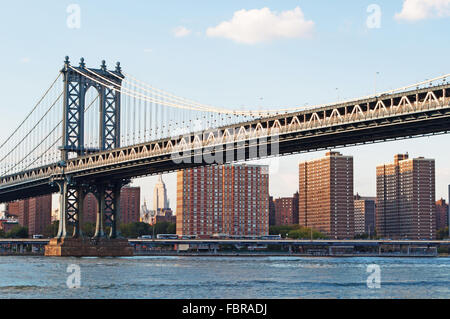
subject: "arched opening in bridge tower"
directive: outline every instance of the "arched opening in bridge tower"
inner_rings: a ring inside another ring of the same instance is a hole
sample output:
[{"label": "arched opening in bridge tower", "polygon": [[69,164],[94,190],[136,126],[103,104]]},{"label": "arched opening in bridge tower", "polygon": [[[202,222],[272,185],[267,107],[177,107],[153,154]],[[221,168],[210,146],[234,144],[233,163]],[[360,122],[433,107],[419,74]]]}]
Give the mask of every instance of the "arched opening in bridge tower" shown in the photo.
[{"label": "arched opening in bridge tower", "polygon": [[100,98],[99,93],[95,87],[91,87],[86,91],[85,98],[85,103],[84,126],[84,148],[91,152],[98,150],[100,147],[100,111]]}]

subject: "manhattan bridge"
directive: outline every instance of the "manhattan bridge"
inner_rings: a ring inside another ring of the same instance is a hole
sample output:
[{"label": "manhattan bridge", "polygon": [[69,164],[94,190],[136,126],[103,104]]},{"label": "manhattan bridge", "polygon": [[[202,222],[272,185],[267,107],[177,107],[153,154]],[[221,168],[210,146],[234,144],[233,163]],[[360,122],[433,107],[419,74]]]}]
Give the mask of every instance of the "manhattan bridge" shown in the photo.
[{"label": "manhattan bridge", "polygon": [[[88,68],[82,58],[76,67],[66,57],[63,68],[50,86],[17,127],[0,144],[0,203],[53,193],[60,193],[60,220],[57,238],[81,238],[82,234],[83,198],[89,193],[93,193],[99,202],[95,238],[116,238],[118,234],[120,189],[134,178],[175,171],[186,168],[248,160],[407,138],[448,133],[450,129],[450,85],[446,80],[449,75],[439,77],[393,90],[346,101],[306,107],[276,108],[269,110],[235,110],[203,104],[180,97],[152,86],[124,72],[118,62],[114,69],[108,69],[104,60],[98,68]],[[67,224],[73,225],[73,233],[68,234]],[[105,225],[110,225],[110,234],[105,234]]]}]

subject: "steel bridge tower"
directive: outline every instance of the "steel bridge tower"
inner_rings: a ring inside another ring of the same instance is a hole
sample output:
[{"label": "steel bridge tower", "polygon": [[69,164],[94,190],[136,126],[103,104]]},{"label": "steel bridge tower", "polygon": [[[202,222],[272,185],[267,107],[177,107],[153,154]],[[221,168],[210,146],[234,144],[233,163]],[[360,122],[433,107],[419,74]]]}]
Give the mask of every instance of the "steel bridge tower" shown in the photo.
[{"label": "steel bridge tower", "polygon": [[[81,183],[73,181],[70,175],[64,173],[64,169],[68,159],[100,151],[114,149],[120,147],[120,91],[123,75],[118,61],[115,70],[108,70],[104,60],[99,69],[92,69],[86,68],[83,57],[78,67],[71,66],[69,59],[66,55],[64,66],[62,70],[64,84],[63,127],[62,133],[61,160],[59,165],[62,169],[62,174],[52,181],[58,186],[61,197],[60,202],[60,219],[57,238],[62,239],[69,237],[76,238],[83,238],[82,228],[83,204],[86,195],[91,192],[96,196],[98,203],[98,209],[96,219],[95,239],[106,238],[117,238],[120,209],[120,191],[123,185],[130,181],[124,179],[103,181],[94,180],[86,180]],[[86,93],[90,87],[95,88],[99,95],[99,143],[98,148],[88,148],[84,147],[85,125],[85,99]],[[74,225],[73,235],[67,235],[67,223]],[[112,227],[108,237],[104,229],[106,223]]]}]

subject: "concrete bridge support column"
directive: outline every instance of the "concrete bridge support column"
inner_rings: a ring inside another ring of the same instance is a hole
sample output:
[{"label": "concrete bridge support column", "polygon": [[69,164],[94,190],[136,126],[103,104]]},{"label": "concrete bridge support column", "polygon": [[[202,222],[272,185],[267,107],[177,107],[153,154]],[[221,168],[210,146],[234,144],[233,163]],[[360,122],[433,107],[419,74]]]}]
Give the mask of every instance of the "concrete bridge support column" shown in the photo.
[{"label": "concrete bridge support column", "polygon": [[120,195],[122,186],[129,181],[118,180],[108,184],[102,184],[97,186],[98,191],[97,194],[97,198],[99,205],[99,210],[97,215],[96,232],[94,237],[99,238],[106,237],[105,230],[106,223],[110,226],[109,238],[114,239],[119,237],[120,209]]},{"label": "concrete bridge support column", "polygon": [[66,215],[67,199],[67,183],[64,181],[60,181],[56,184],[58,184],[60,192],[60,208],[59,212],[60,216],[59,221],[58,232],[56,238],[60,239],[61,238],[65,238],[67,235],[67,222],[66,218],[67,214]]},{"label": "concrete bridge support column", "polygon": [[73,222],[74,226],[73,233],[73,238],[82,238],[83,236],[82,228],[84,205],[84,200],[87,193],[84,186],[79,186],[77,187],[76,188],[76,213],[73,217]]},{"label": "concrete bridge support column", "polygon": [[98,191],[97,193],[98,209],[96,219],[96,228],[94,236],[94,238],[101,238],[105,237],[104,228],[104,224],[105,202],[105,187],[104,185],[100,185],[96,187]]},{"label": "concrete bridge support column", "polygon": [[120,182],[116,182],[113,186],[112,190],[113,202],[113,211],[112,211],[110,216],[111,221],[111,225],[110,238],[117,238],[120,234],[119,235],[120,215],[120,197],[121,189],[123,184],[121,180]]},{"label": "concrete bridge support column", "polygon": [[72,237],[77,238],[82,237],[81,223],[81,219],[83,208],[83,204],[85,193],[83,187],[72,184],[68,179],[64,178],[65,179],[56,182],[60,190],[60,217],[58,231],[56,238],[61,239],[68,237],[67,230],[67,226],[70,222],[73,226],[73,232]]}]

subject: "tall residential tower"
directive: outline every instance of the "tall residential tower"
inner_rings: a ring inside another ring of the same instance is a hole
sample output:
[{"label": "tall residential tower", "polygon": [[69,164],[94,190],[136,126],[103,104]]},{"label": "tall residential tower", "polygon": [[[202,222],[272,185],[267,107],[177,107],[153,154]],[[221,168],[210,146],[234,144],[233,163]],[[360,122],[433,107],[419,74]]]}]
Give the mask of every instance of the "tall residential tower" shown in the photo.
[{"label": "tall residential tower", "polygon": [[403,239],[401,238],[416,239],[435,239],[436,235],[435,188],[435,163],[434,159],[426,159],[421,157],[410,160],[408,154],[399,154],[394,157],[394,163],[386,164],[378,166],[376,171],[377,177],[377,196],[376,219],[377,234],[384,238]]},{"label": "tall residential tower", "polygon": [[255,165],[220,165],[183,170],[177,173],[177,235],[185,235],[210,236],[215,234],[259,236],[268,234],[269,222],[268,167]]},{"label": "tall residential tower", "polygon": [[354,235],[354,214],[353,191],[353,157],[349,156],[344,156],[337,152],[328,152],[325,157],[314,160],[303,162],[299,164],[299,225],[313,228],[333,239],[353,239]]}]

